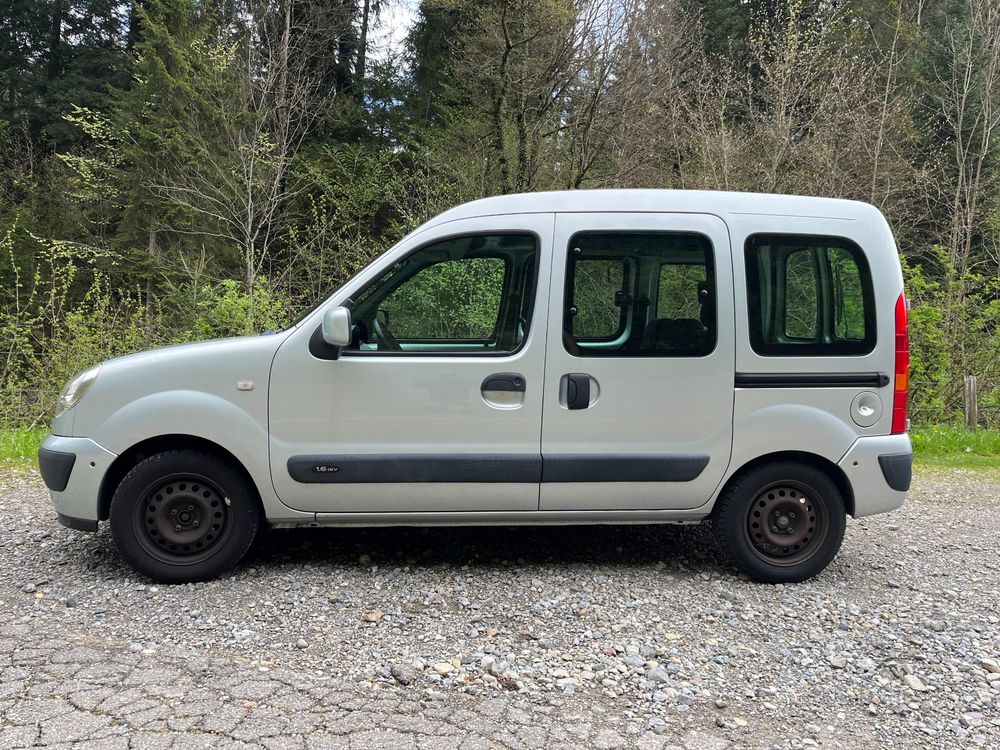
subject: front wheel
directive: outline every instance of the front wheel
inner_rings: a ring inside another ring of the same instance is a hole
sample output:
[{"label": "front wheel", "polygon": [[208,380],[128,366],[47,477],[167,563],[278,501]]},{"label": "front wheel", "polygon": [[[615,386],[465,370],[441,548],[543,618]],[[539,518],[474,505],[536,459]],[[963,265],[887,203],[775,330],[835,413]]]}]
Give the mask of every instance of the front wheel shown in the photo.
[{"label": "front wheel", "polygon": [[778,462],[757,467],[746,472],[730,484],[716,506],[713,522],[715,535],[722,555],[734,566],[756,580],[771,583],[796,582],[810,578],[824,569],[839,551],[845,530],[846,520],[843,500],[837,487],[827,474],[812,465],[789,462]]},{"label": "front wheel", "polygon": [[156,454],[140,462],[123,478],[112,499],[110,510],[110,528],[113,541],[121,556],[139,572],[155,580],[166,583],[190,582],[214,578],[238,563],[251,545],[259,525],[259,512],[256,494],[252,486],[237,468],[217,457],[189,450],[175,450]]}]

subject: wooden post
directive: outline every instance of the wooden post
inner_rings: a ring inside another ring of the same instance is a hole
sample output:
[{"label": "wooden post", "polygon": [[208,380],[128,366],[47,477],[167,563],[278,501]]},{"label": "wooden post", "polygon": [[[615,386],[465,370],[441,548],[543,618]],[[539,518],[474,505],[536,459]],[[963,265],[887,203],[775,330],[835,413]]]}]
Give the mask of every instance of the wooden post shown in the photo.
[{"label": "wooden post", "polygon": [[964,396],[965,424],[967,428],[974,430],[977,428],[978,422],[977,385],[977,376],[971,375],[966,375],[964,379]]}]

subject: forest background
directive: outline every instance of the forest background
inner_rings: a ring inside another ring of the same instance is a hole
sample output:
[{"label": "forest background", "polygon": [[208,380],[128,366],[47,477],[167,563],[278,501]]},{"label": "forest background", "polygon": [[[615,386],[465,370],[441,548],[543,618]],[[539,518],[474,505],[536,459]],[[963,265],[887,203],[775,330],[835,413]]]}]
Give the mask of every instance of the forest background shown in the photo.
[{"label": "forest background", "polygon": [[46,425],[60,388],[73,373],[103,359],[166,343],[258,332],[288,323],[419,223],[447,207],[482,196],[525,191],[611,187],[701,188],[820,195],[868,201],[882,209],[896,232],[911,308],[912,416],[921,426],[961,420],[964,375],[978,376],[981,422],[995,428],[1000,419],[1000,2],[978,0],[422,0],[398,55],[375,48],[392,0],[3,0],[0,26],[0,430]]}]

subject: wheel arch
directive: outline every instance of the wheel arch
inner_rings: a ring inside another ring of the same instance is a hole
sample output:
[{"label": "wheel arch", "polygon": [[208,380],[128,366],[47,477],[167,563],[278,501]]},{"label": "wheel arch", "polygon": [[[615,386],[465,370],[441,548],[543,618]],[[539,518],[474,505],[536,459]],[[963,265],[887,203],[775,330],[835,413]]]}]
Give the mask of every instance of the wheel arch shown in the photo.
[{"label": "wheel arch", "polygon": [[108,520],[110,513],[111,501],[115,491],[128,472],[141,461],[155,454],[172,450],[193,450],[217,457],[228,462],[241,473],[253,490],[262,514],[265,512],[262,502],[260,489],[242,462],[233,453],[217,443],[199,436],[184,434],[165,434],[144,439],[121,453],[110,465],[101,482],[98,500],[98,516],[100,520]]},{"label": "wheel arch", "polygon": [[[855,499],[852,485],[843,470],[833,462],[819,455],[803,451],[777,451],[758,456],[748,461],[731,473],[721,487],[716,499],[720,497],[746,472],[766,464],[788,461],[808,464],[822,471],[834,482],[841,494],[847,514],[853,516],[855,512]],[[718,504],[713,507],[713,515]]]}]

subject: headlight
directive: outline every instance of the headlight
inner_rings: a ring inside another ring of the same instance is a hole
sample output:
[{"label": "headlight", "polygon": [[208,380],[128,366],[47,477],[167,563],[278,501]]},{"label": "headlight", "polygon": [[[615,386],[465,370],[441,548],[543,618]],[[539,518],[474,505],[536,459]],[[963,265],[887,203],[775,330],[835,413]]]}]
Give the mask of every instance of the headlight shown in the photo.
[{"label": "headlight", "polygon": [[101,365],[97,365],[78,374],[71,379],[64,388],[60,395],[55,412],[55,417],[59,417],[74,407],[90,389],[95,381],[101,369]]}]

